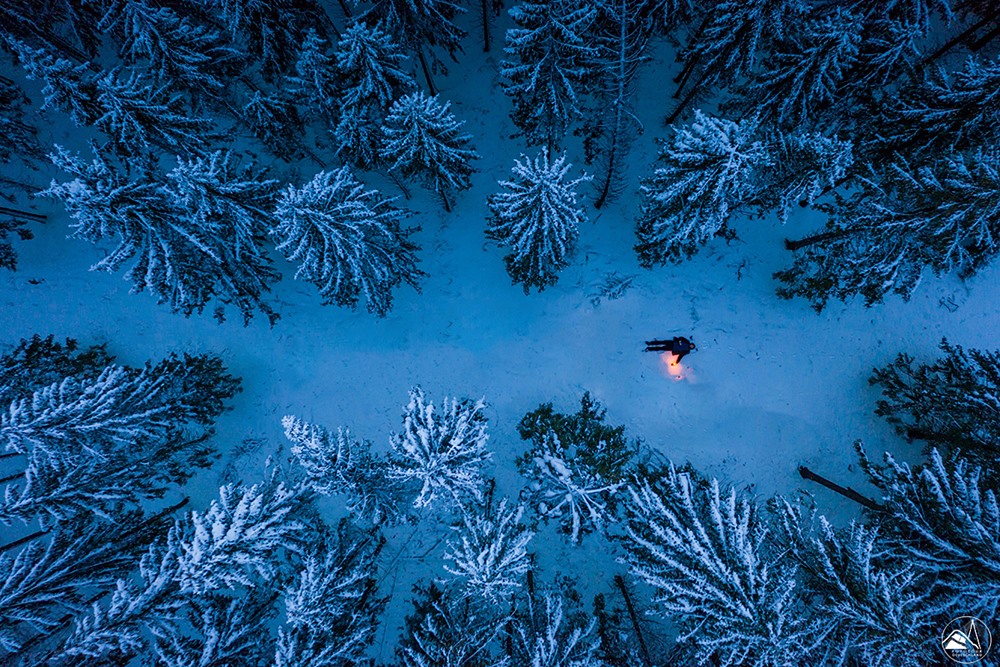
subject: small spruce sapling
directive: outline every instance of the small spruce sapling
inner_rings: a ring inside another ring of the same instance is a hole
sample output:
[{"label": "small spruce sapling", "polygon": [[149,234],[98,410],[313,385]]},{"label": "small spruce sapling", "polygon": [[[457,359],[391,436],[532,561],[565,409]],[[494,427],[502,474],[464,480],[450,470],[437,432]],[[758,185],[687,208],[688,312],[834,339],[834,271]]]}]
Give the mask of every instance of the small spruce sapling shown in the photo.
[{"label": "small spruce sapling", "polygon": [[577,205],[577,185],[590,179],[586,175],[567,181],[567,174],[573,165],[566,163],[565,154],[551,161],[546,149],[532,160],[523,155],[521,160],[516,160],[511,179],[498,183],[504,190],[489,197],[488,202],[492,215],[486,233],[488,237],[510,247],[511,251],[504,259],[508,272],[514,283],[522,283],[526,295],[532,286],[540,291],[556,283],[559,272],[567,266],[577,243],[579,223],[585,219],[583,209]]}]

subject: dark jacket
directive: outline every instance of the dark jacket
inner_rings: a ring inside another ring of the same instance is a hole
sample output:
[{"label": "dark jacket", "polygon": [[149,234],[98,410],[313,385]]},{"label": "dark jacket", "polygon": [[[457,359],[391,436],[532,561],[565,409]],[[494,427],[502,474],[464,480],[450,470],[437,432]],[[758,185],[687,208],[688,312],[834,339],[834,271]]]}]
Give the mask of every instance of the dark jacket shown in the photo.
[{"label": "dark jacket", "polygon": [[691,341],[684,337],[675,337],[672,341],[671,351],[675,354],[682,354],[690,352],[693,348]]}]

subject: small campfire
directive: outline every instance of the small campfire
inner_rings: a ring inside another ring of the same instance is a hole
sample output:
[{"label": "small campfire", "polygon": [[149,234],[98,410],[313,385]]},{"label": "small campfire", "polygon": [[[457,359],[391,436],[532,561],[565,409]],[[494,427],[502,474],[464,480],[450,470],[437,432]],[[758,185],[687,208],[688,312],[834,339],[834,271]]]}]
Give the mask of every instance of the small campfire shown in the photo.
[{"label": "small campfire", "polygon": [[677,355],[669,352],[665,352],[660,355],[661,360],[669,375],[676,380],[680,380],[684,378],[684,367],[677,359]]}]

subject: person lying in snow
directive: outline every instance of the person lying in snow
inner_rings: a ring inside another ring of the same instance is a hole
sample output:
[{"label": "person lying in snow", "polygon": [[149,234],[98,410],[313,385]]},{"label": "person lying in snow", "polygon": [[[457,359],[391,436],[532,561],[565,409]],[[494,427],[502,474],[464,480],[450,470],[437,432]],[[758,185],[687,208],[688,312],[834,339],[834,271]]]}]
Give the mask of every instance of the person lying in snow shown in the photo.
[{"label": "person lying in snow", "polygon": [[676,357],[672,364],[679,363],[682,358],[696,348],[696,344],[692,341],[685,337],[675,337],[671,340],[656,340],[646,341],[646,351],[664,352],[664,351],[673,353]]}]

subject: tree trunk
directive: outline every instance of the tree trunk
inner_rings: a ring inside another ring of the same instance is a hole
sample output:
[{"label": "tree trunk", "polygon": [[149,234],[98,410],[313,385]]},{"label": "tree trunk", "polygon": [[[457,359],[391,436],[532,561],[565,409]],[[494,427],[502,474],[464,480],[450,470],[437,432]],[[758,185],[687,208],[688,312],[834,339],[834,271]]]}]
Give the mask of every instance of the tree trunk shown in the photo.
[{"label": "tree trunk", "polygon": [[391,179],[400,190],[403,195],[405,200],[410,200],[412,196],[410,191],[402,180],[394,173],[390,170],[386,170],[384,171],[380,170],[380,173],[384,173],[387,177]]},{"label": "tree trunk", "polygon": [[988,44],[1000,34],[1000,24],[984,35],[969,46],[970,50],[974,52],[978,52],[985,46]]},{"label": "tree trunk", "polygon": [[488,5],[489,0],[481,0],[481,17],[483,32],[484,47],[483,52],[490,52],[491,48],[490,31],[490,23]]},{"label": "tree trunk", "polygon": [[813,472],[804,466],[799,466],[798,470],[801,476],[805,479],[816,482],[857,503],[873,511],[879,511],[883,510],[882,505],[848,487],[841,486]]},{"label": "tree trunk", "polygon": [[624,578],[620,575],[615,575],[614,580],[624,599],[627,611],[633,626],[638,641],[640,646],[643,662],[645,667],[651,667],[652,663],[647,646],[640,627],[635,609],[630,595],[625,585]]},{"label": "tree trunk", "polygon": [[33,192],[37,191],[39,188],[36,186],[19,181],[14,180],[3,177],[0,177],[0,183],[16,187],[23,190]]},{"label": "tree trunk", "polygon": [[15,480],[24,476],[24,471],[17,473],[0,478],[0,484],[5,484]]},{"label": "tree trunk", "polygon": [[422,47],[417,47],[418,60],[420,64],[427,83],[429,93],[432,97],[437,94],[437,90],[434,84],[428,63],[424,54]]},{"label": "tree trunk", "polygon": [[936,51],[925,58],[920,64],[920,68],[927,66],[940,58],[957,45],[974,36],[975,32],[992,21],[995,17],[991,16],[982,19],[971,26],[958,35],[950,39]]},{"label": "tree trunk", "polygon": [[0,214],[4,214],[16,218],[24,218],[39,222],[44,222],[48,219],[46,215],[39,214],[0,206]]},{"label": "tree trunk", "polygon": [[606,202],[610,193],[614,169],[614,152],[617,148],[616,144],[617,140],[617,136],[612,136],[612,143],[609,155],[609,162],[608,166],[599,195],[594,204],[595,209],[601,209]]},{"label": "tree trunk", "polygon": [[693,72],[697,64],[698,56],[696,55],[690,58],[685,64],[684,68],[681,71],[674,79],[674,81],[678,86],[673,95],[674,100],[675,99],[679,98],[683,89]]},{"label": "tree trunk", "polygon": [[705,77],[703,75],[678,104],[673,111],[667,118],[665,122],[666,125],[672,125],[681,114],[687,105],[691,102]]},{"label": "tree trunk", "polygon": [[836,231],[826,232],[796,240],[785,239],[784,243],[786,250],[795,251],[808,246],[825,241],[832,240],[848,236],[853,231],[849,230],[838,230]]},{"label": "tree trunk", "polygon": [[47,534],[50,530],[46,529],[47,530],[40,530],[9,543],[0,547],[0,553],[6,552],[12,550]]}]

